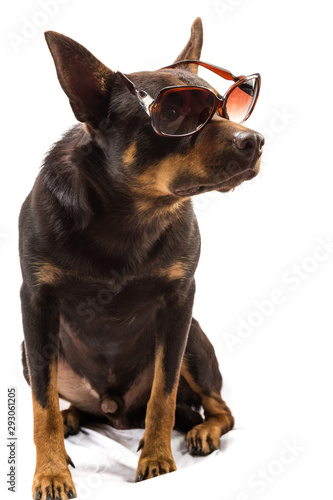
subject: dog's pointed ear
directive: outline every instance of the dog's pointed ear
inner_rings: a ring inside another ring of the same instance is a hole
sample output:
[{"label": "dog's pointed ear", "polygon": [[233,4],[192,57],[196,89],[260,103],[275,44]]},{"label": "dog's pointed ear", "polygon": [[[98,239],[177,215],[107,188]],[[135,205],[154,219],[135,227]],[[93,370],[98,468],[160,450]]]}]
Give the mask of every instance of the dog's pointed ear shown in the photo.
[{"label": "dog's pointed ear", "polygon": [[49,31],[44,34],[55,64],[58,78],[62,88],[68,97],[75,116],[79,121],[89,123],[93,128],[98,128],[99,123],[107,117],[111,83],[114,73],[98,60],[97,58],[81,45],[68,37],[52,31]]},{"label": "dog's pointed ear", "polygon": [[[185,47],[174,62],[176,62],[187,59],[194,59],[198,60],[200,59],[203,42],[203,27],[201,17],[197,17],[193,23],[191,29],[191,35]],[[198,65],[187,65],[187,68],[193,72],[198,73]]]}]

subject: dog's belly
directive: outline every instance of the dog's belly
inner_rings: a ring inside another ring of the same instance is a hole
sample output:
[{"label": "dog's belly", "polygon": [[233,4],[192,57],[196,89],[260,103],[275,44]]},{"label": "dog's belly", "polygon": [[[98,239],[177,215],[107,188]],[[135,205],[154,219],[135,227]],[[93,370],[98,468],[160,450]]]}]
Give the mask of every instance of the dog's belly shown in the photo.
[{"label": "dog's belly", "polygon": [[60,395],[80,409],[84,411],[100,417],[107,417],[116,428],[138,427],[150,396],[154,373],[154,342],[150,342],[149,334],[139,330],[135,334],[130,332],[120,340],[119,333],[112,335],[112,325],[106,324],[90,325],[87,331],[77,331],[61,316],[60,327],[60,337],[61,345],[58,364],[58,391]]},{"label": "dog's belly", "polygon": [[[101,396],[91,385],[88,379],[80,376],[75,372],[64,358],[59,358],[58,367],[58,391],[61,397],[62,397],[81,410],[99,417],[108,417],[114,427],[122,429],[134,426],[129,417],[130,413],[137,409],[144,409],[148,401],[151,388],[154,370],[153,364],[146,368],[134,381],[132,385],[127,392],[123,395],[121,409],[117,407],[114,415],[102,410],[105,406],[105,399],[101,401]],[[111,408],[112,402],[119,405],[119,399],[112,401],[112,391],[110,391],[108,402],[108,407]]]}]

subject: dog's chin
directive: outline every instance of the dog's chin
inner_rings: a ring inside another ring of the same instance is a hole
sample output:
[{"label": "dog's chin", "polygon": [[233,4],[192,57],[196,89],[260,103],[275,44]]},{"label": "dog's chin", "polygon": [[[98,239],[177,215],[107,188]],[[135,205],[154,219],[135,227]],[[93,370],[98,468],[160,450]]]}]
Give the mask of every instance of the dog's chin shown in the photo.
[{"label": "dog's chin", "polygon": [[211,191],[217,191],[223,193],[229,192],[234,189],[245,181],[250,180],[257,176],[259,172],[260,168],[260,164],[256,164],[254,168],[250,168],[223,181],[216,183],[208,184],[191,184],[177,188],[173,190],[173,194],[179,197],[188,197]]},{"label": "dog's chin", "polygon": [[244,182],[252,179],[257,176],[258,172],[259,174],[259,170],[254,170],[250,169],[240,174],[235,176],[228,180],[224,182],[218,187],[215,190],[222,193],[225,193],[235,189],[238,186]]}]

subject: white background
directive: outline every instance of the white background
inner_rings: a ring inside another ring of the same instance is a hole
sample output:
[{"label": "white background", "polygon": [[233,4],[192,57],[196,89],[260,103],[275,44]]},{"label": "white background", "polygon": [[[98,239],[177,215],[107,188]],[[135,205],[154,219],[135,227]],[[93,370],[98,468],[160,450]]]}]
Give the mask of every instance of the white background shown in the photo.
[{"label": "white background", "polygon": [[[57,81],[53,63],[43,37],[43,31],[50,29],[61,32],[80,42],[111,68],[128,72],[157,68],[172,62],[188,40],[191,24],[199,14],[205,27],[202,60],[225,67],[235,74],[262,73],[262,89],[258,104],[247,125],[267,136],[260,176],[226,195],[202,196],[195,201],[202,237],[202,253],[197,275],[195,315],[215,346],[224,378],[223,395],[236,417],[234,436],[242,436],[236,455],[232,439],[220,455],[224,457],[223,467],[216,467],[213,456],[195,466],[164,480],[152,480],[143,488],[131,491],[131,495],[176,495],[182,485],[188,498],[205,491],[216,498],[229,500],[329,498],[331,494],[332,442],[332,293],[333,250],[322,244],[333,239],[332,216],[333,167],[332,162],[332,38],[328,1],[206,0],[130,1],[72,0],[57,2],[57,12],[46,14],[41,1],[2,2],[1,24],[2,36],[1,120],[0,251],[1,281],[1,400],[0,483],[4,489],[6,462],[6,386],[18,387],[18,443],[19,473],[18,494],[8,493],[8,498],[29,498],[33,470],[32,425],[30,390],[23,380],[19,361],[22,332],[19,299],[20,275],[17,245],[17,220],[20,206],[31,188],[46,151],[75,120],[67,100]],[[284,463],[286,443],[298,445],[294,460]],[[250,479],[263,473],[262,488],[253,486]],[[278,296],[279,304],[273,304],[271,298]]]}]

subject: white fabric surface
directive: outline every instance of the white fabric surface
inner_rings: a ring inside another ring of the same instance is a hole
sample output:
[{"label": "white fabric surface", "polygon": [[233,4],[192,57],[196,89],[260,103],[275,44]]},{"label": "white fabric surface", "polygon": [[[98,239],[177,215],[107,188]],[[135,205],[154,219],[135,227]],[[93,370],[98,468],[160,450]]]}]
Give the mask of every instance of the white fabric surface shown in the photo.
[{"label": "white fabric surface", "polygon": [[[176,472],[138,483],[133,482],[140,453],[136,451],[140,440],[143,434],[143,429],[117,430],[106,424],[94,424],[83,428],[79,434],[69,437],[65,441],[67,451],[76,466],[71,470],[79,499],[111,498],[118,490],[122,499],[147,497],[152,499],[157,494],[159,499],[172,499],[172,496],[180,497],[184,488],[193,495],[212,493],[214,488],[221,482],[224,475],[223,469],[228,457],[233,455],[232,450],[236,437],[242,431],[232,431],[221,439],[219,449],[207,457],[193,457],[188,453],[184,434],[173,430],[172,439],[172,451],[177,467]],[[220,498],[217,489],[215,498]]]}]

